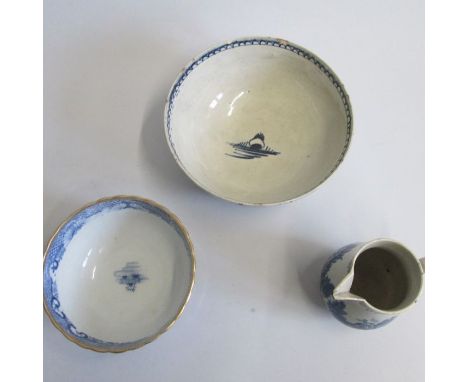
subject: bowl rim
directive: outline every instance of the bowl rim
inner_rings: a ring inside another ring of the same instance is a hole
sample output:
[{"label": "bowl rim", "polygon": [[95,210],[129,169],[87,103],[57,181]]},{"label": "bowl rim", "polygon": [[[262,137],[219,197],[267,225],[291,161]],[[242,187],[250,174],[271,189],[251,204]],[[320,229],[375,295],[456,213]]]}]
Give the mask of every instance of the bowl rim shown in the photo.
[{"label": "bowl rim", "polygon": [[56,320],[46,304],[46,294],[43,286],[43,306],[44,310],[52,324],[70,341],[83,348],[102,353],[120,353],[137,349],[147,344],[152,342],[172,327],[182,314],[191,296],[195,280],[196,265],[196,261],[194,249],[189,233],[178,217],[166,207],[152,200],[134,195],[114,195],[116,196],[103,197],[88,203],[77,209],[66,217],[55,230],[48,242],[43,257],[43,278],[44,276],[46,260],[49,254],[49,250],[52,243],[64,226],[78,214],[88,208],[101,203],[116,200],[132,200],[148,204],[161,210],[169,216],[172,221],[176,224],[188,246],[190,258],[192,263],[190,276],[191,278],[188,290],[182,303],[173,318],[155,334],[141,341],[123,348],[116,349],[104,346],[96,346],[85,344],[69,334],[63,328]]},{"label": "bowl rim", "polygon": [[[171,86],[165,102],[164,113],[164,129],[167,143],[172,155],[185,174],[199,187],[210,194],[218,198],[241,205],[250,206],[272,206],[286,204],[302,198],[312,193],[335,173],[342,163],[348,152],[351,144],[354,127],[354,118],[350,98],[346,89],[341,80],[336,74],[319,56],[307,49],[299,45],[282,38],[258,35],[241,37],[230,40],[209,49],[196,56],[180,70]],[[336,82],[342,93],[338,92],[344,105],[347,119],[347,124],[346,141],[342,151],[336,163],[329,173],[318,183],[311,189],[292,198],[273,202],[247,202],[224,196],[209,189],[194,177],[185,167],[179,158],[170,136],[170,107],[174,104],[178,94],[178,87],[185,79],[198,64],[193,68],[194,64],[201,60],[200,64],[213,55],[218,53],[212,53],[224,47],[239,44],[236,47],[252,46],[253,44],[246,44],[247,41],[264,41],[266,44],[255,44],[256,45],[263,45],[281,47],[290,51],[296,49],[309,56],[308,61],[312,61],[328,78]]]}]

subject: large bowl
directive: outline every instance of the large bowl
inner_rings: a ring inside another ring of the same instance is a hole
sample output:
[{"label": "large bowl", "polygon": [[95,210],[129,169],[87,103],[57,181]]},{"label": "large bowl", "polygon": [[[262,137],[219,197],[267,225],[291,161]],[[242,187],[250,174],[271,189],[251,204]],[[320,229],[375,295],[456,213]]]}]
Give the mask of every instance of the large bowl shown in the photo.
[{"label": "large bowl", "polygon": [[349,98],[341,82],[331,69],[314,54],[299,46],[281,39],[259,37],[239,39],[222,45],[202,54],[185,67],[170,90],[165,110],[165,128],[168,144],[178,164],[195,183],[214,195],[233,202],[250,205],[274,205],[294,200],[308,193],[324,182],[336,169],[342,161],[349,146],[352,130],[352,113]]},{"label": "large bowl", "polygon": [[189,298],[194,281],[195,263],[193,248],[187,232],[178,219],[168,210],[152,201],[132,196],[118,196],[99,200],[84,207],[75,213],[60,226],[49,242],[44,256],[43,285],[45,310],[54,325],[71,341],[85,348],[102,352],[121,352],[137,348],[152,341],[169,328],[181,314]]}]

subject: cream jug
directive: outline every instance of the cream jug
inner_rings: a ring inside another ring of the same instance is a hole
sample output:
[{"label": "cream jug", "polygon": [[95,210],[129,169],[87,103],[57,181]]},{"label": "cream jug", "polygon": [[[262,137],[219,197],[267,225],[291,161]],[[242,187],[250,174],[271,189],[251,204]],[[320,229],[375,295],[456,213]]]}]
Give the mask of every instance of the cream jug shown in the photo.
[{"label": "cream jug", "polygon": [[329,310],[341,322],[354,328],[363,329],[374,329],[384,326],[415,303],[422,290],[424,279],[424,259],[418,259],[405,246],[391,239],[378,239],[363,243],[351,244],[342,248],[327,261],[323,268],[321,276],[321,293]]}]

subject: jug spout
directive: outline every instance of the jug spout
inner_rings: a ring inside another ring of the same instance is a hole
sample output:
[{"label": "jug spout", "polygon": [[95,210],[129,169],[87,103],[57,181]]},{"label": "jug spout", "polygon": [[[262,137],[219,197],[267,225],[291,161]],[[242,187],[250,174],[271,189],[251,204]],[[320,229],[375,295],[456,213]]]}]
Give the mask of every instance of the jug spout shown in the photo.
[{"label": "jug spout", "polygon": [[341,292],[337,293],[334,293],[333,296],[337,301],[345,301],[354,300],[352,301],[359,300],[363,300],[361,297],[354,294],[350,292]]},{"label": "jug spout", "polygon": [[350,292],[354,277],[354,273],[350,273],[336,286],[333,292],[333,296],[336,300],[340,301],[351,300],[358,300],[356,299],[362,300],[362,298]]}]

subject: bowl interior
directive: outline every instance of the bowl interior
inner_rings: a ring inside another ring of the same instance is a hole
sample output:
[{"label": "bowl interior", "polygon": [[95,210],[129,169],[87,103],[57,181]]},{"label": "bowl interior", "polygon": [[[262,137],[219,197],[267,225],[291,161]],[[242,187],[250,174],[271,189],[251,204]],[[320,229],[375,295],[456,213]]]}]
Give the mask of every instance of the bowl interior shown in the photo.
[{"label": "bowl interior", "polygon": [[80,212],[62,227],[49,246],[44,269],[44,281],[45,303],[52,317],[65,333],[83,345],[101,350],[126,350],[145,342],[166,329],[180,312],[188,297],[193,278],[193,261],[190,244],[181,228],[166,211],[140,200],[110,200],[93,205]]},{"label": "bowl interior", "polygon": [[176,84],[170,97],[167,112],[167,134],[172,150],[183,168],[196,183],[214,194],[233,201],[249,204],[272,204],[294,199],[314,189],[332,173],[343,157],[349,142],[351,130],[351,111],[344,89],[331,71],[320,61],[309,53],[295,46],[281,44],[271,39],[270,45],[248,44],[234,46],[229,44],[208,53],[192,64]]}]

